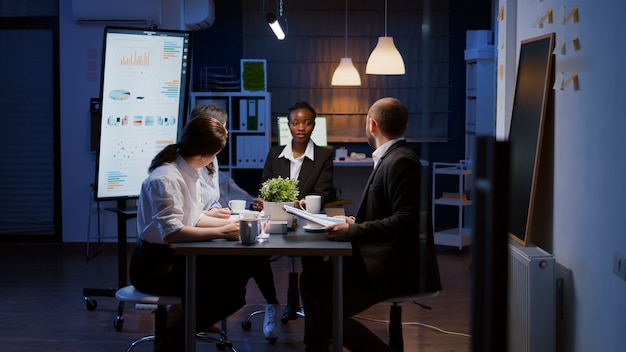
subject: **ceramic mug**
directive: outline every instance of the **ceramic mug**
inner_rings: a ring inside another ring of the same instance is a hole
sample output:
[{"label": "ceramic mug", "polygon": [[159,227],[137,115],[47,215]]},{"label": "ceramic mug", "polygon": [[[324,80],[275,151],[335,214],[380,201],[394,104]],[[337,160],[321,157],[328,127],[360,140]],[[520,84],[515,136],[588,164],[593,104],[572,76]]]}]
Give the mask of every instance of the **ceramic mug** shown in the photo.
[{"label": "ceramic mug", "polygon": [[[305,198],[305,204],[303,208],[301,204],[300,207],[310,213],[315,214],[319,214],[322,208],[321,199],[321,195],[306,195]],[[311,221],[307,221],[306,228],[310,229],[314,229],[316,230],[324,227]]]},{"label": "ceramic mug", "polygon": [[319,195],[306,195],[304,201],[305,199],[305,204],[304,208],[301,203],[300,206],[301,209],[313,214],[319,214],[321,210],[322,205],[321,202],[321,196]]},{"label": "ceramic mug", "polygon": [[234,214],[241,214],[246,208],[246,201],[244,200],[230,200],[228,203],[229,207]]},{"label": "ceramic mug", "polygon": [[256,243],[260,230],[260,221],[258,217],[248,216],[241,216],[239,221],[240,229],[240,240],[242,244],[247,245],[251,245]]}]

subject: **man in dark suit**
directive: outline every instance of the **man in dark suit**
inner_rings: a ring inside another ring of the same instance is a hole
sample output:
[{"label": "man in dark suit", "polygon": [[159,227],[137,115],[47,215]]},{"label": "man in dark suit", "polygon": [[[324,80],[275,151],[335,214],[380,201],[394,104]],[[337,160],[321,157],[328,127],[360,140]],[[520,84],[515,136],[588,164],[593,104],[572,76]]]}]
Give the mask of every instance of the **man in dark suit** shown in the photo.
[{"label": "man in dark suit", "polygon": [[[420,234],[420,177],[421,163],[418,156],[408,147],[404,136],[408,121],[408,111],[400,101],[394,98],[384,98],[377,101],[370,107],[366,120],[366,135],[369,144],[376,149],[373,153],[374,169],[366,185],[355,217],[345,217],[346,222],[325,227],[330,241],[352,241],[353,256],[344,258],[344,346],[353,352],[364,351],[390,351],[389,346],[363,325],[352,317],[375,304],[396,296],[441,290],[438,266],[435,254],[432,233]],[[332,322],[332,264],[328,260],[320,265],[304,269],[301,277],[301,294],[309,326],[305,331],[306,351],[328,351]]]}]

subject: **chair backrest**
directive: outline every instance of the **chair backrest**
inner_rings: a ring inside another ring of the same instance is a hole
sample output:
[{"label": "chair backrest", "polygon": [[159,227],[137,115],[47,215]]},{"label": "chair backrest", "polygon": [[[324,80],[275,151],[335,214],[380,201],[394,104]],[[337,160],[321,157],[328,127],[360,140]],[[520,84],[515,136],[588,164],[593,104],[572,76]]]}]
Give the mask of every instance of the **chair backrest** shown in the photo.
[{"label": "chair backrest", "polygon": [[421,160],[422,165],[421,174],[421,192],[420,215],[420,253],[419,255],[421,272],[417,274],[420,275],[420,288],[417,294],[421,296],[436,296],[442,288],[440,282],[440,276],[439,269],[434,247],[434,230],[432,220],[432,201],[431,178],[430,180],[431,170],[429,161]]},{"label": "chair backrest", "polygon": [[428,161],[421,159],[422,168],[421,169],[421,191],[420,214],[420,221],[421,233],[425,234],[432,230],[432,218],[430,215],[432,211],[431,202],[431,194],[430,177],[429,179],[430,171],[430,166]]}]

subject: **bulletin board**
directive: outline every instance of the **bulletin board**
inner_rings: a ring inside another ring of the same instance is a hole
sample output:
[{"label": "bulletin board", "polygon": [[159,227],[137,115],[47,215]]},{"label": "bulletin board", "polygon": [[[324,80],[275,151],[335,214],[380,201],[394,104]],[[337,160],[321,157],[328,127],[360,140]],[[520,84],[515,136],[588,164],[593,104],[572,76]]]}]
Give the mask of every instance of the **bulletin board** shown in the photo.
[{"label": "bulletin board", "polygon": [[509,134],[510,152],[511,157],[510,164],[509,203],[509,234],[512,239],[526,247],[529,242],[529,232],[531,225],[536,188],[539,162],[544,124],[548,108],[549,95],[553,78],[555,34],[552,33],[525,40],[521,42],[515,90]]}]

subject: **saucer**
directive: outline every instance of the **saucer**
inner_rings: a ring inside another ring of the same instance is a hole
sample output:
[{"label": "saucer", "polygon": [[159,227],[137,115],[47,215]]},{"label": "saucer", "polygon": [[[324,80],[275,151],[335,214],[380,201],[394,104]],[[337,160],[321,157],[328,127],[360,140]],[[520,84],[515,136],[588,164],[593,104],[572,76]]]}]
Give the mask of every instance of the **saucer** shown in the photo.
[{"label": "saucer", "polygon": [[304,225],[303,228],[305,231],[310,232],[325,232],[325,230],[324,228],[314,227],[309,227],[308,225]]}]

